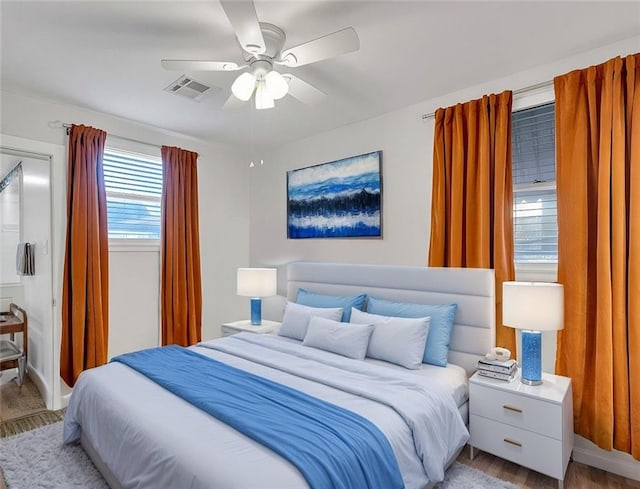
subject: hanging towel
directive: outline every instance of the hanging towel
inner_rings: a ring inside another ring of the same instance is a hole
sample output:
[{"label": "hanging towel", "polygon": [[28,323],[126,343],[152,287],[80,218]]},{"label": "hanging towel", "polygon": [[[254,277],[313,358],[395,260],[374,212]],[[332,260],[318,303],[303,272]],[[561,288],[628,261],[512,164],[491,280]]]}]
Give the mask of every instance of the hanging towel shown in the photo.
[{"label": "hanging towel", "polygon": [[35,275],[35,244],[28,243],[20,243],[17,250],[16,261],[17,275],[30,276]]}]

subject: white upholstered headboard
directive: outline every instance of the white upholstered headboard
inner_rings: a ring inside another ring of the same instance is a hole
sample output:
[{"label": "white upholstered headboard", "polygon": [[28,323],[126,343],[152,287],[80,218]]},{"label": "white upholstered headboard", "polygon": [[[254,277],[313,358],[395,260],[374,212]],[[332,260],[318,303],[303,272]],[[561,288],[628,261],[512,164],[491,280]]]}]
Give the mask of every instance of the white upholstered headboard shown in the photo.
[{"label": "white upholstered headboard", "polygon": [[287,297],[294,302],[298,288],[335,295],[348,295],[364,292],[379,298],[397,301],[430,304],[456,303],[458,307],[452,332],[448,361],[464,367],[470,375],[476,368],[477,360],[494,346],[495,312],[495,284],[494,271],[490,269],[456,268],[440,268],[301,262],[295,262],[287,265]]}]

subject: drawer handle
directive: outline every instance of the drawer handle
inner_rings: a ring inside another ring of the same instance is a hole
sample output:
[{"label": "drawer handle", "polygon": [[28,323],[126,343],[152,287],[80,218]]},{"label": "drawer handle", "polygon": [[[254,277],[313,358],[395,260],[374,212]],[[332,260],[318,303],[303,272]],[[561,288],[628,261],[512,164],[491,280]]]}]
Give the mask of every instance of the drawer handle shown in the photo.
[{"label": "drawer handle", "polygon": [[503,441],[510,444],[518,447],[522,447],[522,443],[519,442],[508,438],[504,438]]},{"label": "drawer handle", "polygon": [[504,409],[519,413],[521,413],[524,411],[520,408],[519,408],[509,405],[503,405],[503,407]]}]

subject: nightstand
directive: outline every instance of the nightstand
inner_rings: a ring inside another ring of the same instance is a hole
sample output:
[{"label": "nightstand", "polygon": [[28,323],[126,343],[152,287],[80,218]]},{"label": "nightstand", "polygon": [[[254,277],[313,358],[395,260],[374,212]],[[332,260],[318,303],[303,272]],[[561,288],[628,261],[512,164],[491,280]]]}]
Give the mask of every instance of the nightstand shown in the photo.
[{"label": "nightstand", "polygon": [[558,480],[559,489],[563,489],[563,480],[573,447],[574,436],[573,429],[573,412],[571,379],[550,374],[543,374],[543,385],[532,386],[521,383],[519,371],[513,382],[504,382],[483,377],[476,373],[470,378],[470,440],[471,458],[474,458],[474,449],[480,449],[528,468],[545,474]]},{"label": "nightstand", "polygon": [[250,320],[244,320],[226,323],[221,326],[222,337],[228,336],[242,332],[250,332],[260,334],[275,334],[282,323],[274,321],[262,320],[262,325],[252,325]]}]

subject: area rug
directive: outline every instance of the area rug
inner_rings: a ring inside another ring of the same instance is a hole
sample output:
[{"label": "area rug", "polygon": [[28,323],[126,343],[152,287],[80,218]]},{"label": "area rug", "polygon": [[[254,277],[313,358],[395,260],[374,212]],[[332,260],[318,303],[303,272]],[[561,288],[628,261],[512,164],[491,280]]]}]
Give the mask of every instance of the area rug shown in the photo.
[{"label": "area rug", "polygon": [[[78,445],[66,446],[62,445],[62,421],[14,436],[3,439],[0,445],[0,466],[3,471],[8,489],[38,488],[55,489],[108,489],[107,485],[83,449]],[[461,463],[455,462],[446,473],[446,479],[435,487],[438,489],[518,489],[515,485],[495,478]]]},{"label": "area rug", "polygon": [[519,489],[519,487],[511,483],[491,476],[481,471],[459,462],[454,462],[450,467],[445,474],[445,479],[434,487],[434,489]]},{"label": "area rug", "polygon": [[4,473],[7,489],[39,488],[48,489],[108,489],[108,486],[82,448],[78,445],[62,445],[62,421],[44,427],[2,439],[0,446],[0,466]]}]

